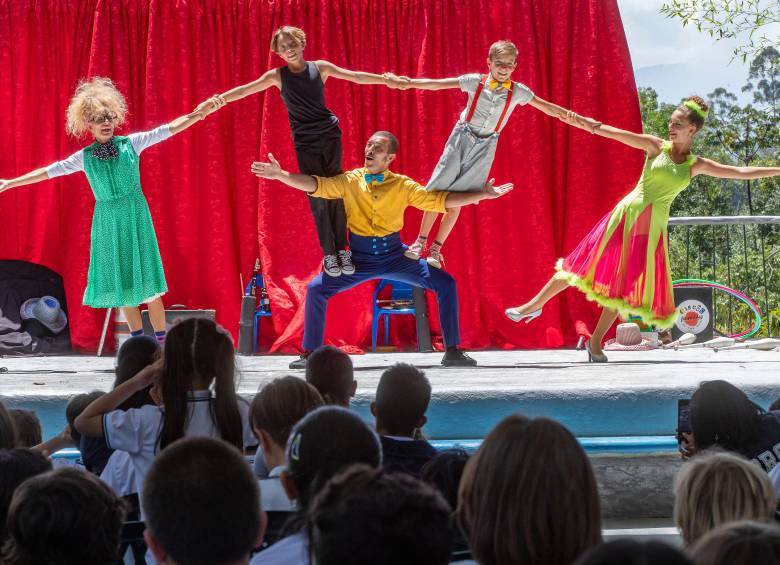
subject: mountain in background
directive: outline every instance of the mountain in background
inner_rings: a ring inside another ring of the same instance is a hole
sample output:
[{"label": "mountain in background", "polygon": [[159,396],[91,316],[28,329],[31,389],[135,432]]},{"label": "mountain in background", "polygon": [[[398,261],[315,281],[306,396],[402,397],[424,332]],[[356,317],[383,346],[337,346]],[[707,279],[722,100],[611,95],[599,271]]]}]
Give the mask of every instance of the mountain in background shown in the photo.
[{"label": "mountain in background", "polygon": [[694,94],[705,97],[718,87],[724,87],[736,95],[743,104],[751,101],[752,97],[748,94],[740,92],[747,79],[747,70],[733,66],[726,67],[715,71],[711,68],[689,64],[662,64],[635,69],[635,79],[638,87],[650,87],[654,88],[663,102],[676,103],[685,97]]}]

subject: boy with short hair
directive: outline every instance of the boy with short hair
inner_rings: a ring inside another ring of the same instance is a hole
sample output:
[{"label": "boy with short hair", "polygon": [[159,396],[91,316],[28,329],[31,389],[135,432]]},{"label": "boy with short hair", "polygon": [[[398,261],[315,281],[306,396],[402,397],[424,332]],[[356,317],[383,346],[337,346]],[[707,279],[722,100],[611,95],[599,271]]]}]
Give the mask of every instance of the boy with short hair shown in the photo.
[{"label": "boy with short hair", "polygon": [[269,470],[268,476],[259,481],[262,498],[262,507],[264,511],[291,512],[295,509],[286,494],[280,480],[280,476],[285,468],[285,450],[291,430],[305,415],[324,404],[322,397],[314,386],[299,378],[291,376],[275,379],[263,387],[253,399],[250,410],[250,420],[253,431],[260,443],[260,450],[258,456]]},{"label": "boy with short hair", "polygon": [[[439,161],[427,185],[427,190],[466,192],[478,192],[487,179],[493,162],[499,135],[515,107],[528,104],[548,115],[562,119],[566,118],[566,110],[556,105],[539,98],[525,85],[511,80],[511,75],[517,65],[518,50],[510,40],[499,40],[491,45],[487,60],[488,74],[467,74],[454,78],[436,79],[398,77],[390,73],[384,75],[389,83],[400,88],[414,88],[432,90],[458,88],[468,94],[468,101],[446,144]],[[459,215],[461,208],[451,208],[444,214],[434,242],[427,250],[427,263],[436,268],[443,268],[443,257],[441,250]],[[407,249],[405,256],[418,261],[424,254],[427,240],[438,213],[425,211],[417,240]]]},{"label": "boy with short hair", "polygon": [[418,477],[424,464],[436,455],[436,450],[432,445],[421,437],[420,431],[427,421],[425,414],[431,398],[431,386],[423,371],[409,364],[397,363],[384,371],[378,384],[375,401],[371,403],[370,410],[376,421],[376,429],[380,437],[383,449],[385,470],[402,472]]},{"label": "boy with short hair", "polygon": [[354,369],[350,356],[338,348],[330,345],[325,345],[316,349],[308,356],[306,364],[306,381],[313,385],[321,394],[326,404],[336,405],[348,408],[350,403],[350,399],[355,396],[357,383],[354,379]]},{"label": "boy with short hair", "polygon": [[260,494],[257,483],[241,453],[234,447],[221,440],[204,437],[185,437],[171,444],[161,451],[150,467],[143,486],[142,503],[146,525],[144,538],[157,563],[170,565],[196,563],[247,563],[253,549],[260,546],[265,528],[265,515],[260,509]]}]

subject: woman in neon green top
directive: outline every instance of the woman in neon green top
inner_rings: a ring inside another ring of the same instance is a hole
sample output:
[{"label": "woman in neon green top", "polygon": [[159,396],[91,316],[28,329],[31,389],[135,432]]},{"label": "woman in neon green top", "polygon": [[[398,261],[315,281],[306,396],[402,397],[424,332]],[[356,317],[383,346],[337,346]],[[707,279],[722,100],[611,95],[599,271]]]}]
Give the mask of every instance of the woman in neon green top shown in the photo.
[{"label": "woman in neon green top", "polygon": [[77,138],[88,132],[93,136],[95,142],[65,159],[10,180],[0,180],[0,193],[6,190],[81,171],[85,173],[96,199],[91,234],[90,261],[83,304],[94,307],[122,307],[132,334],[143,333],[139,304],[148,304],[150,319],[159,342],[163,341],[165,333],[165,315],[161,296],[168,291],[150,212],[140,184],[139,157],[143,150],[186,129],[207,115],[209,110],[191,113],[150,131],[133,133],[128,136],[114,136],[114,129],[124,122],[127,111],[126,101],[110,79],[95,77],[79,84],[67,110],[67,132]]},{"label": "woman in neon green top", "polygon": [[709,110],[705,100],[695,96],[689,98],[672,113],[668,125],[669,141],[647,134],[639,134],[604,125],[592,119],[570,113],[566,122],[646,152],[645,164],[637,186],[619,202],[617,206],[601,220],[568,256],[558,261],[555,274],[532,300],[520,306],[506,310],[506,315],[514,321],[530,321],[540,315],[543,305],[568,286],[573,286],[604,307],[591,339],[586,345],[590,361],[603,362],[607,360],[601,349],[602,338],[618,316],[636,315],[647,323],[660,328],[672,327],[676,317],[667,246],[667,225],[671,205],[676,196],[689,185],[691,178],[697,175],[707,175],[720,178],[751,179],[780,175],[780,167],[737,167],[725,165],[691,154],[691,147],[696,135],[703,126]]}]

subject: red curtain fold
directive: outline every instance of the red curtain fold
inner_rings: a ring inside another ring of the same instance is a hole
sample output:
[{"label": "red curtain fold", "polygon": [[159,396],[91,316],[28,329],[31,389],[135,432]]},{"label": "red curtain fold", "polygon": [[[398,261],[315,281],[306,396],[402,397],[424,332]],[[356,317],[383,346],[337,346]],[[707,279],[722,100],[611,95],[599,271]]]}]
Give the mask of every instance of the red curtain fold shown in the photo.
[{"label": "red curtain fold", "polygon": [[[281,24],[300,25],[307,33],[306,58],[327,59],[342,67],[375,72],[391,71],[412,76],[443,77],[485,71],[488,46],[498,38],[510,38],[521,51],[513,78],[528,85],[538,96],[620,127],[639,131],[641,124],[631,64],[615,0],[473,0],[322,1],[294,0],[52,0],[38,1],[0,0],[0,119],[0,178],[9,178],[64,157],[90,142],[66,138],[63,111],[80,77],[111,76],[127,98],[131,115],[122,133],[149,129],[187,112],[208,96],[248,81],[283,62],[268,50],[272,31]],[[219,321],[236,333],[241,291],[239,273],[246,279],[256,256],[262,259],[273,310],[273,323],[261,331],[277,352],[299,351],[306,282],[319,270],[320,254],[305,195],[278,183],[260,182],[249,172],[250,163],[271,151],[286,169],[297,170],[287,117],[277,89],[235,103],[185,132],[145,152],[141,159],[142,182],[153,216],[170,289],[165,304],[183,303],[192,308],[216,308]],[[491,177],[517,185],[511,196],[466,208],[444,249],[448,269],[458,282],[462,344],[468,348],[554,347],[574,340],[573,320],[594,321],[597,310],[573,290],[548,306],[544,316],[527,327],[504,319],[503,308],[525,301],[550,277],[555,260],[566,254],[636,181],[641,167],[642,153],[563,125],[527,106],[514,111],[501,137]],[[85,351],[96,350],[104,312],[80,305],[86,280],[93,199],[84,175],[73,175],[0,195],[0,256],[42,263],[64,275],[74,345]],[[343,133],[345,169],[361,166],[364,142],[375,129],[393,130],[402,146],[392,169],[426,183],[467,97],[459,91],[401,91],[329,80],[326,89],[328,104],[339,117]],[[370,345],[371,287],[369,283],[332,298],[329,305],[326,342],[363,347]],[[393,341],[409,348],[415,341],[412,321],[393,320]],[[403,235],[408,243],[415,238],[422,213],[408,209]],[[434,299],[429,297],[433,330],[438,331]]]}]

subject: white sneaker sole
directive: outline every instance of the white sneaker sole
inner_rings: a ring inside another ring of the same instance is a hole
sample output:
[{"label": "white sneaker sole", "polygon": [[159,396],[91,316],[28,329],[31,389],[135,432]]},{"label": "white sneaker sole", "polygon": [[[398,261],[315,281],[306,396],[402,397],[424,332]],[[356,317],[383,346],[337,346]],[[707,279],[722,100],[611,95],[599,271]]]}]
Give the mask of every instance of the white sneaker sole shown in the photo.
[{"label": "white sneaker sole", "polygon": [[404,253],[404,256],[408,258],[416,261],[420,259],[421,255],[413,251],[411,251],[407,249]]},{"label": "white sneaker sole", "polygon": [[441,262],[431,257],[427,257],[426,260],[429,266],[431,266],[435,268],[439,269],[443,268]]}]

